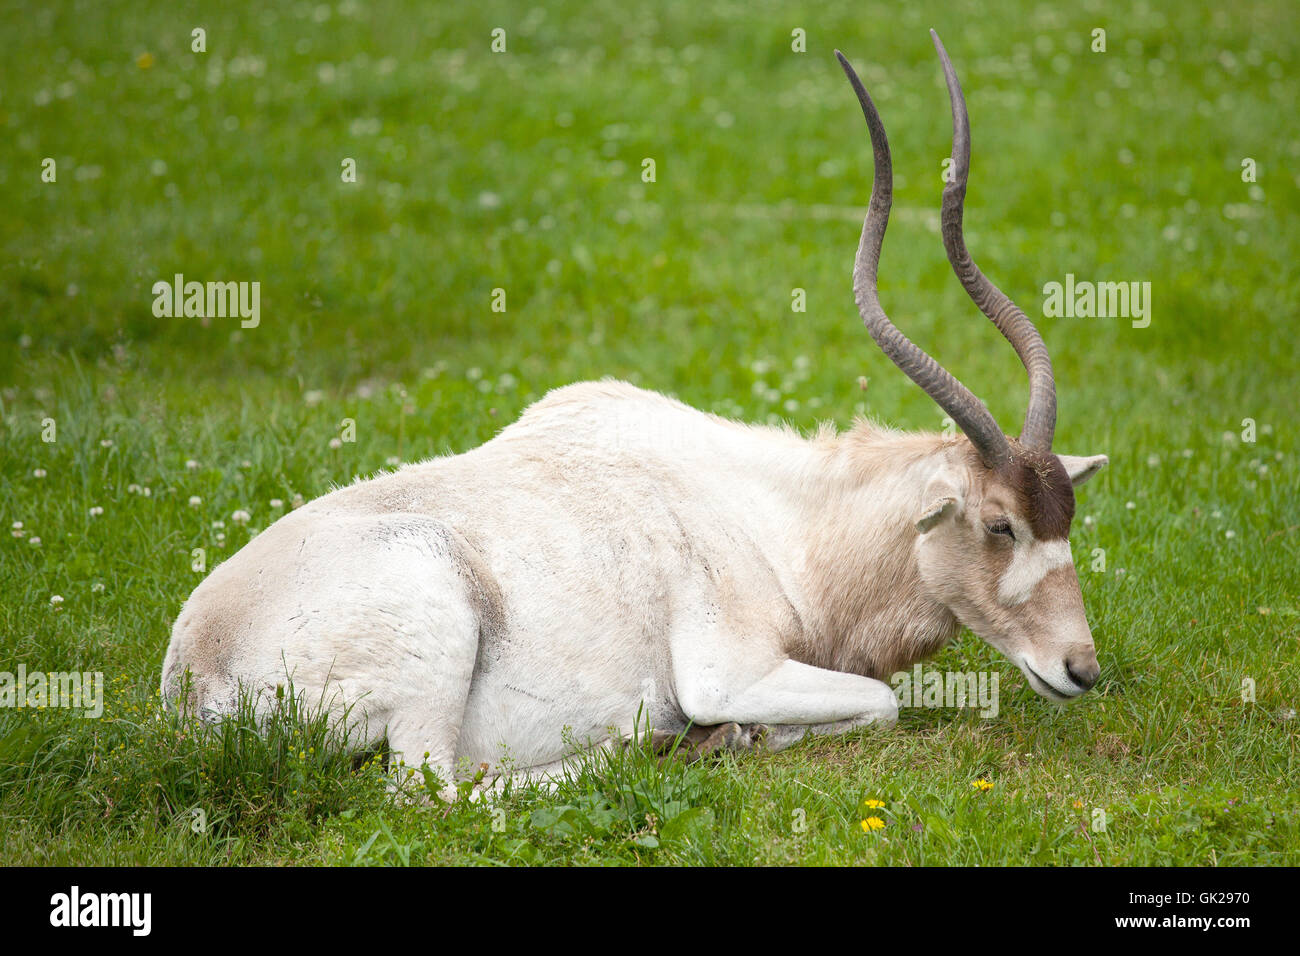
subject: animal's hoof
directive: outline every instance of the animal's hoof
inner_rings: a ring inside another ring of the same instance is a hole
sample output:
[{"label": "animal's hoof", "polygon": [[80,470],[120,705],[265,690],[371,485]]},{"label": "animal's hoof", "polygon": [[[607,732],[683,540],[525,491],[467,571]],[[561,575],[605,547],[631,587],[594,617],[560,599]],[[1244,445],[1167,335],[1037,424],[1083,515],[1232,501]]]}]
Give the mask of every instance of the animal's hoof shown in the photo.
[{"label": "animal's hoof", "polygon": [[741,725],[735,721],[716,725],[693,725],[681,735],[666,731],[654,731],[651,738],[652,749],[656,755],[665,756],[672,754],[693,762],[724,750],[750,750],[760,746],[770,730],[766,724],[751,724]]},{"label": "animal's hoof", "polygon": [[702,757],[722,749],[736,749],[737,745],[744,733],[740,725],[734,722],[730,722],[713,727],[708,735],[695,749],[695,757]]},{"label": "animal's hoof", "polygon": [[651,735],[650,742],[651,751],[657,756],[667,756],[673,752],[681,735],[669,731],[659,730],[654,730]]},{"label": "animal's hoof", "polygon": [[743,729],[742,749],[763,749],[766,744],[766,740],[770,732],[769,726],[761,723],[746,725]]}]

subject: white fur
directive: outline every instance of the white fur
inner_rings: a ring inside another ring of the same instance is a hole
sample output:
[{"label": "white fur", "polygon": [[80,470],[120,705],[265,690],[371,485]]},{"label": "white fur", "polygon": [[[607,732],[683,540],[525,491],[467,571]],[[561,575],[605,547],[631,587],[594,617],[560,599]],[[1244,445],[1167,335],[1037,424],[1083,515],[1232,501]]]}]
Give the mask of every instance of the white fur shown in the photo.
[{"label": "white fur", "polygon": [[1068,540],[1043,541],[1023,540],[1022,532],[1022,540],[1015,549],[1011,562],[999,581],[998,601],[1005,606],[1012,607],[1022,604],[1030,598],[1038,585],[1049,572],[1059,567],[1072,564],[1072,557]]}]

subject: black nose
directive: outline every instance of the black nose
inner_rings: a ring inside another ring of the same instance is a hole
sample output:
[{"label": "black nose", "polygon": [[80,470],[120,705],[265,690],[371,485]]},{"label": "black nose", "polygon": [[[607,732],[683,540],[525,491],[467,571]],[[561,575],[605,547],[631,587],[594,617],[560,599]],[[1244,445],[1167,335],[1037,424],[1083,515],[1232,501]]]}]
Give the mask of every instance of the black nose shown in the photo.
[{"label": "black nose", "polygon": [[1066,664],[1067,673],[1071,680],[1086,691],[1090,689],[1097,681],[1100,671],[1099,665],[1094,661],[1086,663],[1076,663],[1067,659]]}]

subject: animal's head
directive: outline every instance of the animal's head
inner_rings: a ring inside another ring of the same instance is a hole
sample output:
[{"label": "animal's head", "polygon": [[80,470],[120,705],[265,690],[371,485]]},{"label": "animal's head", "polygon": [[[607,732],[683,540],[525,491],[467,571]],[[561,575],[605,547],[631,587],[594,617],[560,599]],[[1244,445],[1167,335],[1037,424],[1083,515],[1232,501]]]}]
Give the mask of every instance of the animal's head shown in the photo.
[{"label": "animal's head", "polygon": [[969,123],[960,84],[941,42],[932,31],[948,86],[954,127],[951,176],[943,192],[941,218],[943,242],[952,266],[972,300],[1012,344],[1029,374],[1029,398],[1024,427],[1018,440],[1005,435],[981,401],[891,323],[879,303],[876,285],[878,264],[892,199],[892,166],[887,138],[876,108],[846,58],[836,53],[861,103],[873,144],[875,179],[854,270],[855,297],[866,326],[881,349],[945,410],[964,435],[927,482],[916,522],[918,563],[927,592],[1021,669],[1036,692],[1055,701],[1078,696],[1095,684],[1099,668],[1068,540],[1075,509],[1074,489],[1107,464],[1106,456],[1075,457],[1052,452],[1057,397],[1049,354],[1034,324],[976,266],[967,251],[961,229],[970,155]]},{"label": "animal's head", "polygon": [[1076,696],[1091,688],[1100,673],[1068,539],[1075,506],[1073,489],[1107,464],[1104,456],[1084,458],[1030,450],[1010,441],[1011,457],[996,467],[988,466],[974,447],[963,442],[928,482],[916,526],[918,531],[917,554],[921,576],[930,595],[948,607],[960,621],[1017,664],[1037,693],[1056,701]]}]

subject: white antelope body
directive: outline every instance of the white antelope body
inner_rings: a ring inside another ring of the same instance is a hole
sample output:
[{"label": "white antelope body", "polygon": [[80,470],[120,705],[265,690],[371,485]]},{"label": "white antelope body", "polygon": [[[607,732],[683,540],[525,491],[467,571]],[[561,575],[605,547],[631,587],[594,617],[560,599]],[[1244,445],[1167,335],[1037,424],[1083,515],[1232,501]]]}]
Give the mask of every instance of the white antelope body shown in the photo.
[{"label": "white antelope body", "polygon": [[889,210],[891,175],[888,146],[875,108],[843,58],[871,131],[877,172],[854,275],[859,308],[876,342],[955,419],[965,436],[902,433],[863,423],[840,435],[827,428],[808,440],[787,429],[747,426],[700,412],[663,396],[614,381],[573,385],[551,392],[487,444],[459,456],[435,459],[336,490],[281,518],[198,585],[177,620],[163,666],[163,696],[173,698],[189,673],[189,704],[208,717],[230,713],[242,690],[265,697],[284,684],[335,709],[350,707],[354,724],[414,765],[426,761],[448,781],[468,764],[546,772],[560,765],[574,741],[594,743],[630,734],[638,717],[671,734],[693,725],[746,725],[727,740],[743,747],[759,725],[768,746],[779,749],[809,732],[836,732],[897,717],[898,700],[882,679],[937,651],[965,624],[1013,660],[1040,694],[1059,701],[1083,693],[1097,680],[1098,666],[1067,539],[1077,485],[1107,462],[1051,453],[1056,398],[1046,351],[1031,323],[973,266],[960,239],[969,143],[960,88],[936,36],[952,96],[956,182],[944,192],[944,242],[966,289],[1015,346],[1030,372],[1030,410],[1020,439],[1003,436],[979,401],[890,325],[875,297],[875,272]]}]

